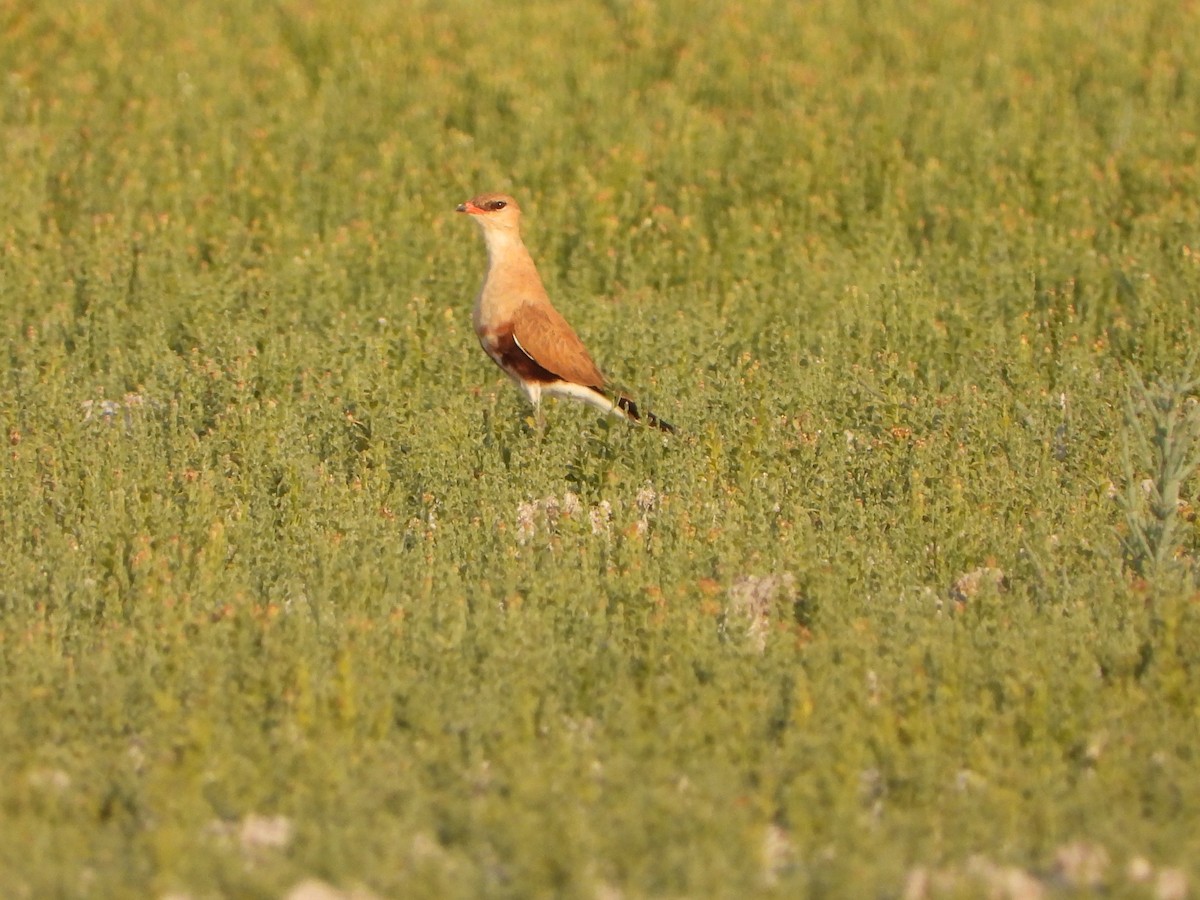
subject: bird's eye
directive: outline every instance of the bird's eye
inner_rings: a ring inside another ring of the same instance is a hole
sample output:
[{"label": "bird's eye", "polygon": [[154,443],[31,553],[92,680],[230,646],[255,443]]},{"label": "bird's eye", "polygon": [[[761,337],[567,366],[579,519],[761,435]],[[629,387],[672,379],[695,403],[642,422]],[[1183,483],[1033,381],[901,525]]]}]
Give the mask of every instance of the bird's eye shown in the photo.
[{"label": "bird's eye", "polygon": [[490,210],[495,211],[501,210],[507,206],[506,201],[499,200],[495,200],[488,204]]}]

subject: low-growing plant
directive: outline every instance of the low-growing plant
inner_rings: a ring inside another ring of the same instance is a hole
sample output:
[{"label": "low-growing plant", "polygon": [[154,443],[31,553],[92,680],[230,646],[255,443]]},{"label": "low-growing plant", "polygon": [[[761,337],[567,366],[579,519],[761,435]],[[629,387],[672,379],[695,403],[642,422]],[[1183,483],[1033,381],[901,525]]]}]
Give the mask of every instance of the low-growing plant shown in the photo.
[{"label": "low-growing plant", "polygon": [[1125,401],[1125,428],[1123,432],[1122,457],[1126,488],[1122,497],[1125,526],[1123,544],[1127,563],[1136,574],[1148,578],[1167,574],[1169,570],[1181,570],[1195,576],[1197,566],[1193,554],[1182,552],[1190,530],[1183,509],[1191,509],[1183,489],[1200,464],[1200,403],[1195,396],[1200,380],[1191,376],[1162,377],[1148,383],[1137,373],[1131,370]]}]

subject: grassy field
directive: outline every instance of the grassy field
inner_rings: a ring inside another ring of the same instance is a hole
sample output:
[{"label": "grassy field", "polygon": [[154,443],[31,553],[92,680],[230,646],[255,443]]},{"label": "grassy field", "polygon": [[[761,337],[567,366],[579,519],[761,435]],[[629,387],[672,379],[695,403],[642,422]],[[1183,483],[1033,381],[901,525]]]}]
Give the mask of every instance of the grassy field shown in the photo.
[{"label": "grassy field", "polygon": [[[639,0],[556,3],[100,0],[57,4],[15,0],[0,7],[0,320],[6,357],[0,403],[0,879],[5,897],[893,897],[1186,896],[1200,889],[1200,644],[1194,355],[1200,333],[1200,6],[1193,2],[903,3]],[[478,348],[469,318],[485,259],[477,231],[453,207],[482,189],[516,193],[547,288],[608,372],[681,430],[673,438],[551,401],[540,436],[521,397]]]}]

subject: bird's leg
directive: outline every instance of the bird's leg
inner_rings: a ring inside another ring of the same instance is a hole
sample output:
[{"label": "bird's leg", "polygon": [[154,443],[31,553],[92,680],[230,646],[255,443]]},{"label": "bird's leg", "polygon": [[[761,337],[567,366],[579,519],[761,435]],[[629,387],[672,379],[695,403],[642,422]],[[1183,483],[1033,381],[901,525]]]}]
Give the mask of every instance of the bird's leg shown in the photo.
[{"label": "bird's leg", "polygon": [[535,430],[539,441],[545,437],[546,423],[545,413],[539,398],[534,404],[535,411],[534,414]]}]

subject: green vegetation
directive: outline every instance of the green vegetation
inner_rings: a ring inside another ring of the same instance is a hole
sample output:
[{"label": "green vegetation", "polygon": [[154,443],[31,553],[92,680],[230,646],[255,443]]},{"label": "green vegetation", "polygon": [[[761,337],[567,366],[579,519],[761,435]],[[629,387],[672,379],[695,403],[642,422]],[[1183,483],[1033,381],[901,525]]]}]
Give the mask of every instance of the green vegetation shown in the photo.
[{"label": "green vegetation", "polygon": [[[1200,603],[1197,599],[1194,352],[1200,333],[1200,5],[1169,2],[884,3],[684,0],[557,3],[99,0],[67,4],[14,0],[0,7],[0,320],[6,357],[0,406],[0,878],[6,896],[282,896],[311,880],[367,897],[934,897],[1075,895],[1183,897],[1200,882]],[[485,263],[478,235],[452,208],[480,189],[513,191],[526,209],[527,239],[553,297],[611,374],[682,430],[674,439],[552,402],[540,438],[519,395],[477,348],[468,312]]]},{"label": "green vegetation", "polygon": [[[1199,380],[1163,381],[1149,388],[1134,372],[1127,407],[1127,419],[1133,446],[1126,448],[1126,515],[1128,527],[1126,542],[1128,560],[1133,571],[1141,575],[1162,576],[1164,568],[1184,568],[1183,575],[1194,575],[1195,562],[1191,557],[1177,559],[1176,554],[1184,525],[1180,511],[1191,509],[1181,499],[1182,487],[1198,466],[1197,439],[1200,435],[1200,407],[1191,395],[1200,384]],[[1135,451],[1153,477],[1138,482],[1133,462]]]}]

